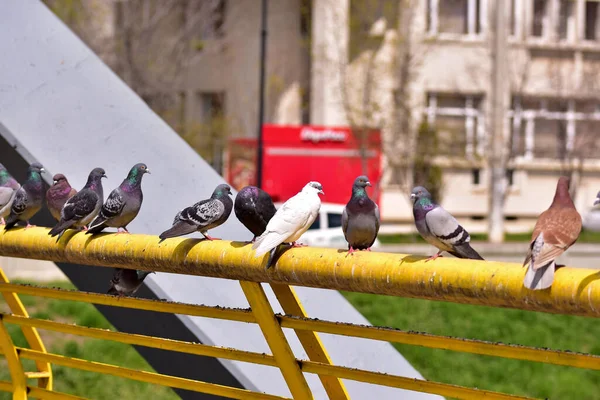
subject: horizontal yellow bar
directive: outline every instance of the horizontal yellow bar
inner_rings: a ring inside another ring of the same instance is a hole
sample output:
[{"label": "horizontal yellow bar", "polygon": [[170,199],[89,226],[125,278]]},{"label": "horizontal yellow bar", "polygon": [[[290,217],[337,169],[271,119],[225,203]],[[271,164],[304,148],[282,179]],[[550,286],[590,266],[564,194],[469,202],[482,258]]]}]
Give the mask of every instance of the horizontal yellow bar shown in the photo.
[{"label": "horizontal yellow bar", "polygon": [[[240,243],[234,246],[228,241],[197,241],[187,238],[168,239],[160,243],[158,236],[133,234],[129,235],[104,234],[91,236],[70,231],[57,242],[55,238],[50,237],[46,228],[0,230],[0,256],[31,258],[70,263],[149,270],[259,282],[276,283],[454,302],[595,317],[600,317],[600,280],[596,279],[599,270],[563,267],[556,271],[554,283],[550,290],[534,291],[524,288],[522,283],[525,271],[519,264],[472,260],[464,260],[446,257],[426,263],[423,256],[369,252],[361,252],[351,256],[334,249],[310,248],[297,248],[286,251],[273,268],[265,269],[267,257],[255,258],[251,246]],[[186,251],[181,251],[184,242]]]},{"label": "horizontal yellow bar", "polygon": [[7,381],[0,381],[0,392],[12,392],[13,388],[12,383]]},{"label": "horizontal yellow bar", "polygon": [[48,400],[86,400],[86,398],[81,397],[67,394],[59,392],[56,392],[36,387],[28,386],[28,397],[33,398]]},{"label": "horizontal yellow bar", "polygon": [[12,292],[24,295],[29,295],[64,300],[77,301],[96,304],[161,312],[222,319],[242,322],[255,323],[255,319],[250,310],[238,309],[230,309],[222,307],[214,307],[145,299],[125,297],[120,298],[118,297],[95,293],[49,288],[44,288],[27,285],[12,284],[0,283],[0,292]]},{"label": "horizontal yellow bar", "polygon": [[478,400],[482,399],[491,400],[512,400],[516,399],[527,400],[532,398],[517,396],[495,392],[459,386],[442,383],[409,378],[374,372],[332,365],[310,361],[301,361],[301,367],[303,372],[334,376],[340,378],[393,387],[414,391],[435,394],[447,397],[469,400]]},{"label": "horizontal yellow bar", "polygon": [[105,340],[109,340],[128,344],[137,345],[203,356],[234,360],[277,367],[276,363],[273,356],[265,354],[245,351],[229,348],[219,347],[181,341],[128,333],[116,332],[104,329],[84,327],[80,326],[39,319],[27,318],[11,315],[0,314],[6,323],[10,323],[22,326],[28,326],[46,330]]},{"label": "horizontal yellow bar", "polygon": [[22,358],[34,360],[44,361],[70,368],[78,369],[121,377],[154,384],[199,392],[236,399],[279,400],[287,398],[252,391],[215,384],[161,374],[153,372],[135,370],[102,363],[67,357],[55,354],[43,353],[29,349],[19,348],[19,354]]},{"label": "horizontal yellow bar", "polygon": [[47,378],[51,375],[50,374],[49,372],[40,372],[37,371],[33,372],[25,372],[25,377],[28,379],[38,379]]},{"label": "horizontal yellow bar", "polygon": [[315,331],[324,333],[364,338],[433,348],[507,358],[596,370],[600,370],[600,357],[594,355],[536,348],[523,346],[489,342],[477,340],[446,337],[417,332],[408,332],[396,329],[357,325],[285,316],[278,316],[282,327],[298,330]]}]

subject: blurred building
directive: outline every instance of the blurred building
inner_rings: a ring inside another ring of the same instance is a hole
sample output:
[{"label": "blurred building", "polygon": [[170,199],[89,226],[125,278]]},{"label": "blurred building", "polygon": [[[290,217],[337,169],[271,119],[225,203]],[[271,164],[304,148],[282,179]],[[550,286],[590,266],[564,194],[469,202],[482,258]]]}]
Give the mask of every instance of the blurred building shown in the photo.
[{"label": "blurred building", "polygon": [[[382,131],[385,161],[382,189],[382,216],[386,222],[411,226],[412,216],[408,195],[414,180],[415,159],[441,168],[441,201],[471,231],[484,231],[488,212],[489,180],[487,163],[491,101],[491,0],[269,0],[268,17],[265,123],[292,125],[305,124],[377,128]],[[69,21],[60,11],[66,0],[45,0],[110,66],[219,170],[223,165],[222,155],[229,137],[256,137],[257,130],[261,0],[208,0],[203,2],[171,0],[123,0],[82,2],[81,17]],[[582,213],[587,213],[600,186],[600,155],[596,131],[600,126],[600,2],[581,0],[506,0],[508,32],[507,78],[501,90],[506,100],[505,139],[510,152],[507,179],[506,228],[510,231],[530,229],[535,218],[551,201],[559,174],[571,173],[576,183],[576,204]],[[424,121],[435,131],[435,145],[414,157],[418,131]]]}]

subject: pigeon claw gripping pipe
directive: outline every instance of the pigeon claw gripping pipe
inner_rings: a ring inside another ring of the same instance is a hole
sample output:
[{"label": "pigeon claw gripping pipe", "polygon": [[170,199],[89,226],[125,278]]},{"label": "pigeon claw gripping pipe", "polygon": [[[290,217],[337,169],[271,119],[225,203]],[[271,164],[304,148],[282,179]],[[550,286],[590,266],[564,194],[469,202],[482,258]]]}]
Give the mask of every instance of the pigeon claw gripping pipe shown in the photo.
[{"label": "pigeon claw gripping pipe", "polygon": [[527,269],[523,282],[525,287],[532,290],[541,290],[549,288],[553,282],[556,265],[554,260],[558,257],[577,241],[582,228],[582,220],[574,205],[569,193],[570,180],[566,177],[559,177],[553,201],[549,208],[539,216],[533,231],[529,249],[523,264]]},{"label": "pigeon claw gripping pipe", "polygon": [[319,182],[311,181],[297,194],[286,201],[275,213],[268,223],[264,231],[256,240],[252,247],[255,251],[255,257],[259,257],[269,252],[266,268],[271,266],[277,247],[283,243],[291,243],[292,247],[301,247],[302,245],[296,242],[313,223],[318,215],[321,205],[321,201],[319,194],[324,195],[322,186]]},{"label": "pigeon claw gripping pipe", "polygon": [[417,186],[412,191],[410,196],[413,202],[413,214],[416,227],[420,235],[429,243],[439,249],[437,254],[427,260],[434,260],[441,256],[441,252],[445,251],[459,258],[479,260],[484,260],[470,245],[470,235],[457,221],[454,217],[443,208],[432,200],[431,194],[423,187]]},{"label": "pigeon claw gripping pipe", "polygon": [[231,198],[231,188],[226,184],[220,184],[215,189],[209,199],[203,200],[191,206],[184,209],[177,214],[173,221],[172,227],[160,234],[159,237],[161,242],[165,239],[189,234],[198,231],[208,240],[219,240],[208,235],[206,232],[223,224],[228,218],[233,208],[233,202]]},{"label": "pigeon claw gripping pipe", "polygon": [[344,209],[342,215],[342,229],[349,248],[348,255],[352,255],[356,250],[364,250],[369,251],[376,239],[380,226],[380,216],[379,209],[376,203],[370,199],[366,191],[366,186],[372,186],[367,176],[362,175],[355,179],[352,188],[351,197]]}]

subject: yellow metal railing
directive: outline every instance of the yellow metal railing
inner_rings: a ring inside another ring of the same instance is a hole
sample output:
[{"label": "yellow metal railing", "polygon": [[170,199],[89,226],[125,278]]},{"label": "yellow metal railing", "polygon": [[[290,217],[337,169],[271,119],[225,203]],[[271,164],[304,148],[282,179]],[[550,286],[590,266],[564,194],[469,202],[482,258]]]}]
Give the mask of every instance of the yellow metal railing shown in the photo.
[{"label": "yellow metal railing", "polygon": [[[57,365],[236,399],[284,399],[279,396],[75,358],[47,352],[36,329],[219,358],[263,365],[279,369],[294,399],[313,399],[312,393],[303,374],[310,373],[318,375],[330,399],[350,399],[342,379],[352,380],[464,399],[524,399],[524,397],[334,365],[320,339],[317,332],[544,363],[596,370],[600,370],[600,356],[440,336],[379,327],[357,325],[310,319],[290,285],[315,287],[504,307],[594,317],[600,316],[600,288],[595,270],[564,268],[558,269],[552,291],[529,291],[522,287],[524,270],[517,264],[459,260],[447,258],[425,263],[424,258],[399,254],[361,253],[349,256],[336,250],[309,248],[293,249],[284,253],[273,268],[265,270],[265,258],[255,258],[249,246],[233,246],[227,241],[204,242],[186,239],[170,239],[159,244],[156,236],[140,235],[86,235],[67,232],[58,243],[48,236],[45,228],[0,232],[0,255],[93,265],[159,271],[239,280],[251,309],[233,309],[132,298],[118,298],[107,295],[13,284],[0,271],[0,290],[12,313],[0,314],[0,350],[8,364],[11,382],[0,382],[0,391],[13,392],[13,399],[40,398],[78,398],[53,391],[51,365]],[[221,319],[258,325],[271,351],[267,354],[75,325],[29,317],[18,295],[26,295],[136,309]],[[283,333],[283,328],[293,329],[308,355],[308,360],[297,360]],[[17,325],[22,329],[30,348],[16,348],[6,330],[6,323]],[[269,283],[286,315],[275,314],[260,283]],[[24,371],[22,359],[35,360],[37,371]],[[37,379],[37,386],[28,384]]]}]

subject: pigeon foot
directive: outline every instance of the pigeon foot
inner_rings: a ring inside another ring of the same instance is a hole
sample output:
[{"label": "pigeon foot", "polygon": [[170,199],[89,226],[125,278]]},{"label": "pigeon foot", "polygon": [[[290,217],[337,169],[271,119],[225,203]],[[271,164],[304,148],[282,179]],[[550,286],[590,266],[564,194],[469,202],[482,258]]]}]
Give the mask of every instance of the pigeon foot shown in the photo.
[{"label": "pigeon foot", "polygon": [[24,229],[33,228],[31,227],[36,227],[36,225],[32,225],[28,222],[30,221],[27,221],[27,224]]},{"label": "pigeon foot", "polygon": [[117,232],[115,233],[118,234],[130,234],[130,232],[125,228],[118,228]]},{"label": "pigeon foot", "polygon": [[426,259],[425,262],[426,262],[437,259],[439,257],[444,257],[441,255],[441,251],[439,251],[439,252],[432,256]]}]

